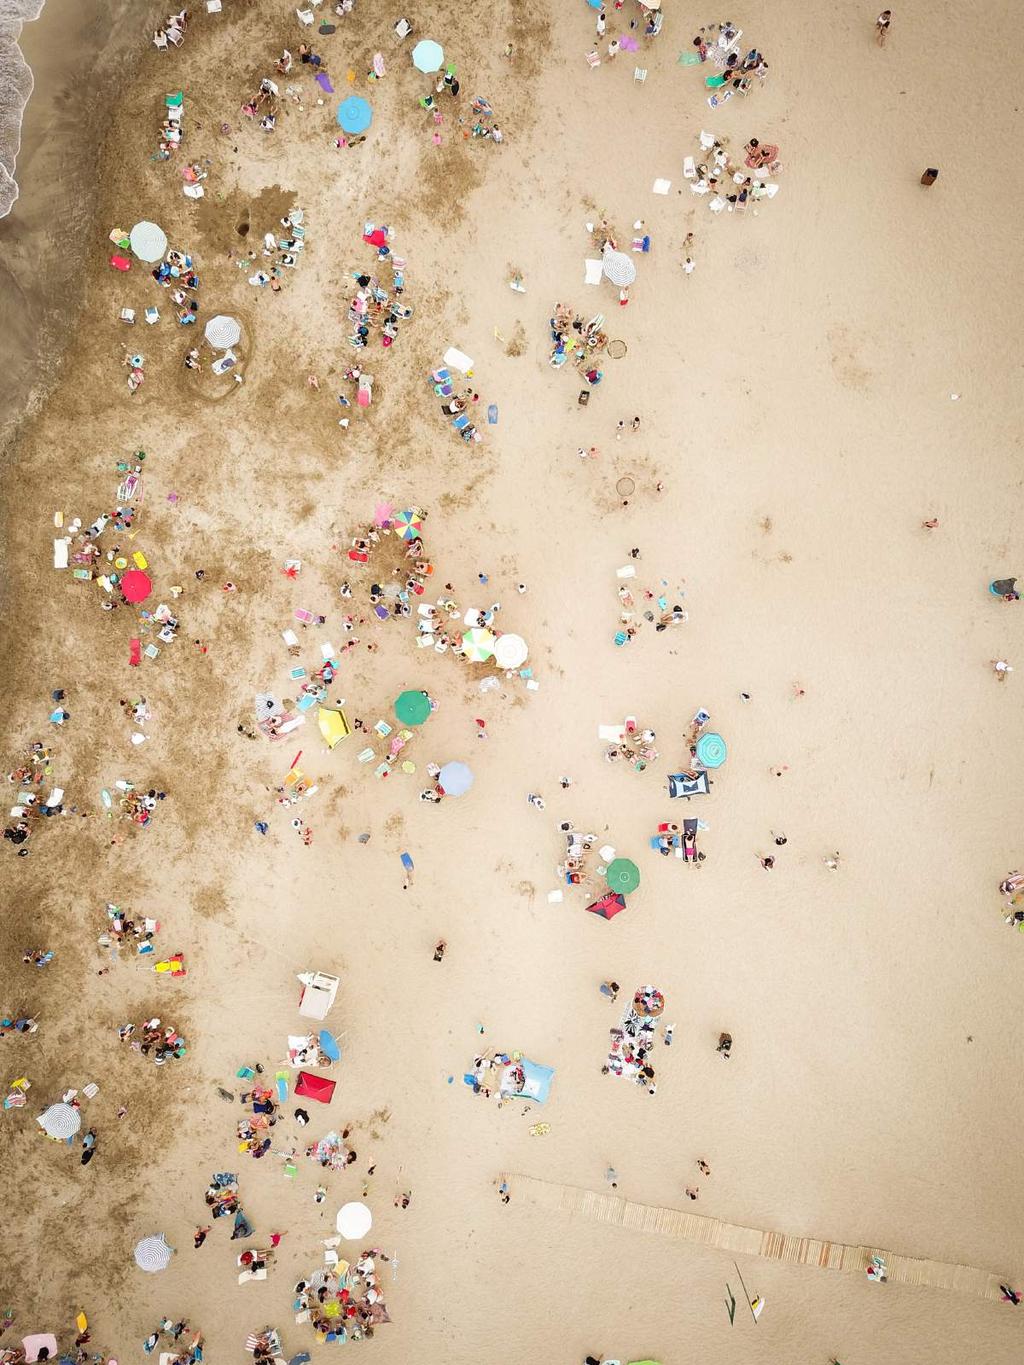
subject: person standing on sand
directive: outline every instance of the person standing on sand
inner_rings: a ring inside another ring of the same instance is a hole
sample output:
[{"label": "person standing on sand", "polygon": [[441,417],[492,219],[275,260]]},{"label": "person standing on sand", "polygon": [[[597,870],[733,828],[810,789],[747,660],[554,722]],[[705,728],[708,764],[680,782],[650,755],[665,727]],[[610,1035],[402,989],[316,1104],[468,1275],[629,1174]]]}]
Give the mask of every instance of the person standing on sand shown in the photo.
[{"label": "person standing on sand", "polygon": [[891,24],[892,16],[892,10],[886,9],[881,12],[876,21],[875,27],[878,45],[884,47]]}]

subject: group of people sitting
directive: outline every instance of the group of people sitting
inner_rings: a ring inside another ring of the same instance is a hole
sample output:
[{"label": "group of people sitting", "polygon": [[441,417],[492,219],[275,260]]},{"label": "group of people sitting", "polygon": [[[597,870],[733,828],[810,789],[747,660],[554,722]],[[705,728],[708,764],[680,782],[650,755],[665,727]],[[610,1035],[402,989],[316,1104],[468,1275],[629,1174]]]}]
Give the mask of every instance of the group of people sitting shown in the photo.
[{"label": "group of people sitting", "polygon": [[153,41],[154,46],[162,50],[167,49],[168,45],[180,46],[184,39],[189,19],[188,11],[184,8],[181,12],[168,16],[164,26],[154,32]]},{"label": "group of people sitting", "polygon": [[390,1259],[380,1248],[372,1248],[363,1252],[359,1259],[351,1266],[344,1262],[320,1270],[295,1285],[294,1307],[298,1320],[308,1319],[321,1342],[343,1342],[373,1338],[375,1327],[390,1321],[377,1273],[377,1257],[386,1262]]},{"label": "group of people sitting", "polygon": [[[743,211],[749,202],[773,197],[778,188],[776,184],[767,183],[769,177],[776,177],[781,169],[778,146],[751,138],[744,146],[744,162],[742,167],[733,162],[726,140],[702,133],[700,159],[689,157],[684,160],[684,177],[690,181],[691,192],[698,195],[714,195],[709,207],[719,210],[726,206],[737,211]],[[760,173],[754,175],[746,174],[747,170]]]},{"label": "group of people sitting", "polygon": [[600,313],[587,322],[568,305],[556,303],[554,314],[549,320],[551,339],[554,344],[549,360],[551,367],[560,368],[569,358],[592,387],[601,382],[604,373],[595,364],[596,357],[607,347],[608,337],[603,328],[604,318]]}]

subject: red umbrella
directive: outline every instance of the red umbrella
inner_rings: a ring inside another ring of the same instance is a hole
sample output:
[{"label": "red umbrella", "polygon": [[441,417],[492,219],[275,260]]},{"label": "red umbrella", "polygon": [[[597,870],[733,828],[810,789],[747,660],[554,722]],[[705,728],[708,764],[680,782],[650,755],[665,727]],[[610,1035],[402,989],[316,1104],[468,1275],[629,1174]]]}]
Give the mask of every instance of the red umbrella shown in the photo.
[{"label": "red umbrella", "polygon": [[120,589],[126,601],[132,604],[142,603],[152,593],[152,582],[148,575],[139,569],[131,569],[124,574],[120,581]]},{"label": "red umbrella", "polygon": [[337,1083],[333,1080],[300,1070],[294,1090],[295,1095],[313,1099],[326,1104],[331,1101]]},{"label": "red umbrella", "polygon": [[606,919],[610,919],[626,908],[626,900],[623,894],[610,892],[587,907],[588,911],[597,914]]}]

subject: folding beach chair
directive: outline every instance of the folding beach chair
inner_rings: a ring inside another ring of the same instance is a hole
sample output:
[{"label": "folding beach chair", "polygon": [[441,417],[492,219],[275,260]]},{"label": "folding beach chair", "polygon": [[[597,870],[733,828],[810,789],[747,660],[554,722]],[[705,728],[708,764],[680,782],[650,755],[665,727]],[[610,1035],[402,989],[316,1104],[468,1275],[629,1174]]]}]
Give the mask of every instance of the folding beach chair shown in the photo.
[{"label": "folding beach chair", "polygon": [[296,14],[300,22],[305,26],[311,26],[314,21],[314,15],[312,10],[304,10],[296,9]]},{"label": "folding beach chair", "polygon": [[600,58],[596,50],[594,50],[584,55],[589,67],[593,69],[597,67],[601,64]]},{"label": "folding beach chair", "polygon": [[643,84],[647,78],[648,72],[646,68],[636,67],[634,73],[634,79],[635,83]]},{"label": "folding beach chair", "polygon": [[454,429],[461,433],[469,424],[469,418],[465,414],[461,414],[453,419],[452,424]]}]

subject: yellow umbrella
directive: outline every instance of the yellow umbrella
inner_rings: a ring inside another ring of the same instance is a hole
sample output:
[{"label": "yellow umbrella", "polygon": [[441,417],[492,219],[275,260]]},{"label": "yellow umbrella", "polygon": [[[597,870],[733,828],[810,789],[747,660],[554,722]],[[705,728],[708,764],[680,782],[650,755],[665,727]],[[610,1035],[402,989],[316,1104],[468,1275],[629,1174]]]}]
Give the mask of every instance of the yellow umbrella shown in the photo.
[{"label": "yellow umbrella", "polygon": [[343,739],[349,735],[351,731],[346,718],[343,712],[321,707],[318,710],[318,726],[321,734],[331,750]]}]

